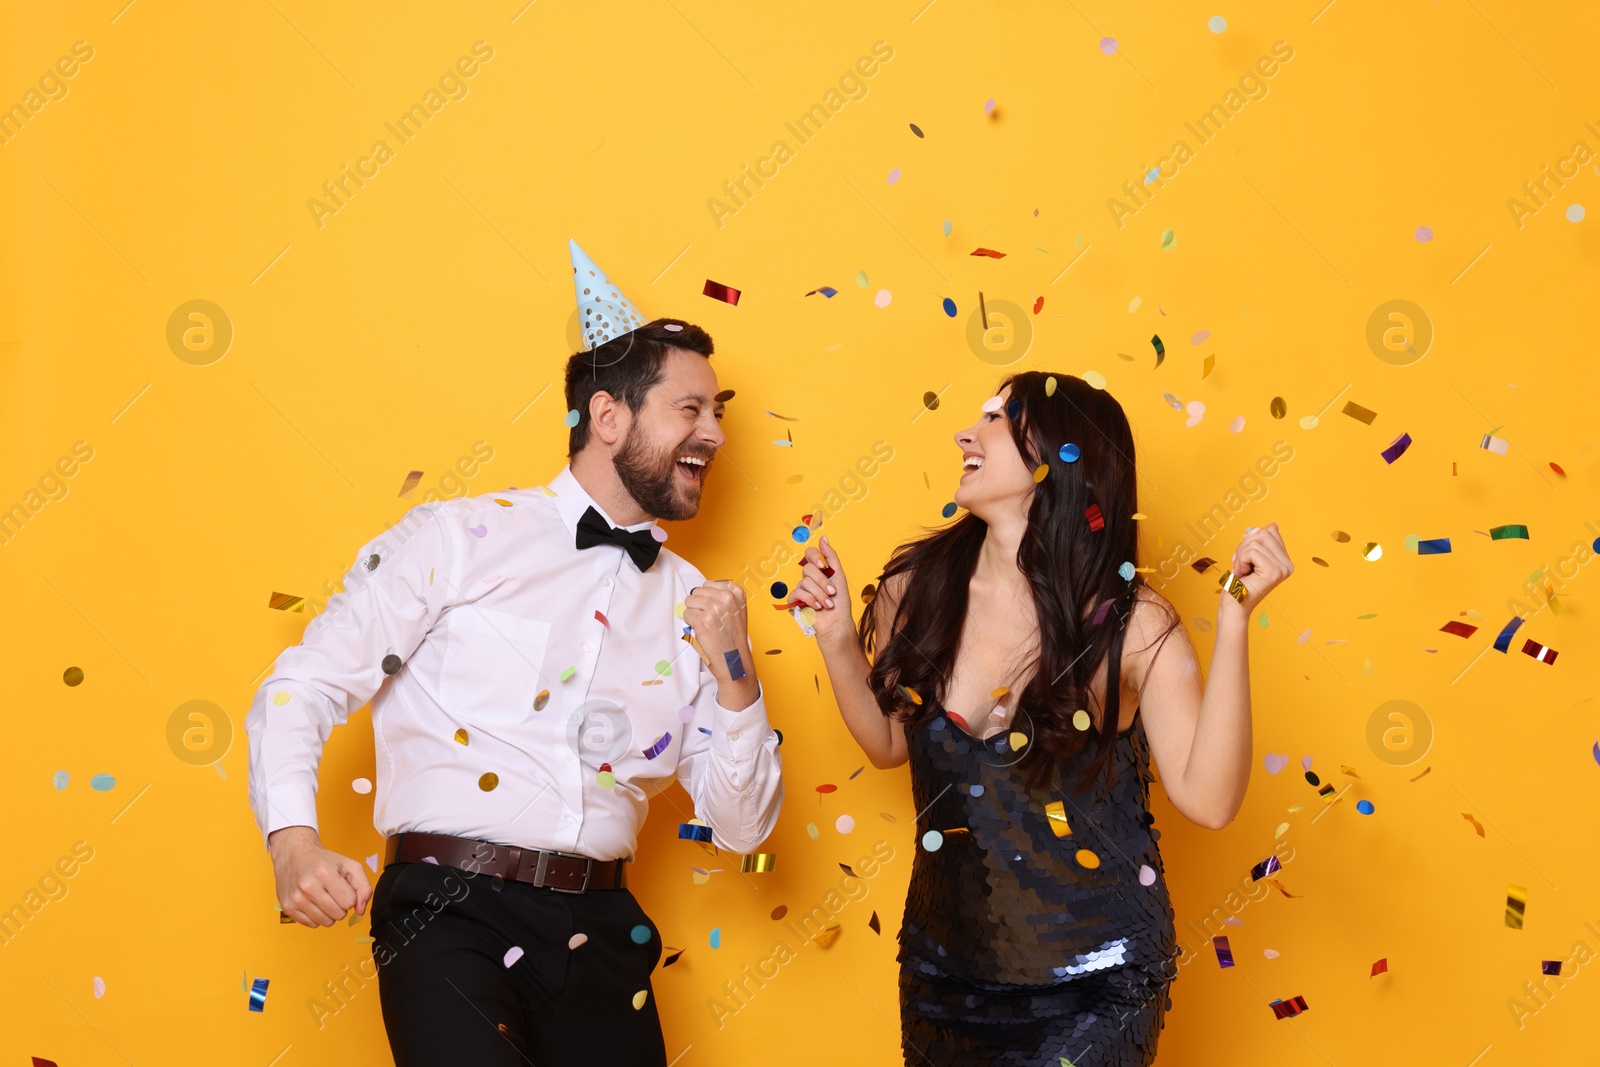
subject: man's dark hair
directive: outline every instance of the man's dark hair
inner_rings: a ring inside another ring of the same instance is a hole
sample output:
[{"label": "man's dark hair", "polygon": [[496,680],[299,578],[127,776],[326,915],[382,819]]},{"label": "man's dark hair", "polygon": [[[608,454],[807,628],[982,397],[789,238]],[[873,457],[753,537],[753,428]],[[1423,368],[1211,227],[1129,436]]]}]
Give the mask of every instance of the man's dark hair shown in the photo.
[{"label": "man's dark hair", "polygon": [[596,392],[605,392],[624,403],[635,415],[641,409],[648,393],[664,377],[661,366],[668,352],[675,348],[688,350],[709,358],[714,350],[712,338],[702,328],[682,320],[661,318],[601,344],[589,351],[576,353],[569,358],[565,374],[565,394],[568,411],[578,411],[578,422],[570,429],[568,459],[572,458],[587,442],[590,426],[589,401]]}]

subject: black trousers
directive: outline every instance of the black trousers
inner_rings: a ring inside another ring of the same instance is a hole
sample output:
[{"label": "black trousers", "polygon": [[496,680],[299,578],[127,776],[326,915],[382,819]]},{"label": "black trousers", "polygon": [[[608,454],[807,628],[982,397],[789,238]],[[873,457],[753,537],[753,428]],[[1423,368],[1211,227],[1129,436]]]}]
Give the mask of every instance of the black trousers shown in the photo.
[{"label": "black trousers", "polygon": [[[605,1063],[666,1067],[664,1042],[650,977],[664,950],[658,930],[627,887],[572,894],[424,862],[391,864],[382,871],[369,907],[382,1011],[396,1067],[577,1067]],[[523,953],[507,968],[504,958],[514,946]],[[575,949],[568,944],[580,932],[588,938]],[[633,1006],[639,991],[647,992],[641,1007]]]}]

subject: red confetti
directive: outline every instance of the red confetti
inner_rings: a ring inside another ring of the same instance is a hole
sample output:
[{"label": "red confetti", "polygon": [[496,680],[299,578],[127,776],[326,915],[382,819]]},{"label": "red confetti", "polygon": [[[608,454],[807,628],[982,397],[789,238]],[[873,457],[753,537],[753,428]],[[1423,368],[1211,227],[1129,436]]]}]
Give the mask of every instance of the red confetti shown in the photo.
[{"label": "red confetti", "polygon": [[1552,470],[1559,475],[1565,477],[1565,473],[1564,469],[1554,462],[1550,462],[1549,465]]},{"label": "red confetti", "polygon": [[702,294],[736,306],[738,304],[742,291],[707,279]]},{"label": "red confetti", "polygon": [[1289,1018],[1308,1010],[1308,1006],[1302,996],[1296,996],[1287,1001],[1276,1000],[1270,1003],[1277,1019]]},{"label": "red confetti", "polygon": [[1089,523],[1091,531],[1099,531],[1103,529],[1105,525],[1102,514],[1097,504],[1091,504],[1084,512],[1085,516]]},{"label": "red confetti", "polygon": [[1041,296],[1036,299],[1033,309],[1033,313],[1037,315],[1041,311],[1044,304],[1044,297]]},{"label": "red confetti", "polygon": [[837,790],[837,786],[833,784],[823,784],[816,787],[816,791],[819,793],[831,793]]},{"label": "red confetti", "polygon": [[1470,637],[1478,627],[1457,621],[1450,621],[1440,628],[1442,632],[1449,633],[1464,638]]},{"label": "red confetti", "polygon": [[604,627],[609,631],[609,622],[605,615],[597,609],[594,613],[594,617],[601,622]]},{"label": "red confetti", "polygon": [[1388,971],[1388,965],[1387,958],[1382,958],[1373,964],[1369,978]]},{"label": "red confetti", "polygon": [[1522,651],[1542,663],[1553,664],[1558,655],[1556,651],[1531,639],[1527,639],[1522,647]]},{"label": "red confetti", "polygon": [[970,730],[966,721],[962,716],[957,713],[947,711],[946,715],[960,726],[962,730],[970,734]]},{"label": "red confetti", "polygon": [[972,256],[985,256],[997,259],[1005,257],[1006,253],[1001,252],[994,250],[980,247],[971,253]]}]

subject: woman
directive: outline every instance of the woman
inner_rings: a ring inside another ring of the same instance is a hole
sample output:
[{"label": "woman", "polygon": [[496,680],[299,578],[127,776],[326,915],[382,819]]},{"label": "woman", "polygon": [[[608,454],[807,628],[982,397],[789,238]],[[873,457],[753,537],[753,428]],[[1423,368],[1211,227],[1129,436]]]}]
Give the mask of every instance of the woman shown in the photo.
[{"label": "woman", "polygon": [[1134,446],[1127,419],[1115,398],[1070,375],[1024,372],[1006,378],[975,424],[955,435],[965,467],[954,497],[965,517],[895,550],[856,631],[843,564],[827,538],[807,550],[795,599],[816,611],[816,635],[844,722],[876,768],[911,764],[918,842],[899,942],[902,1047],[908,1064],[1148,1064],[1153,1060],[1175,967],[1175,924],[1148,802],[1151,754],[1173,807],[1201,826],[1219,830],[1238,812],[1249,778],[1251,728],[1247,657],[1248,617],[1293,568],[1275,524],[1249,529],[1232,558],[1233,595],[1221,595],[1209,682],[1202,688],[1195,652],[1172,607],[1138,573]]}]

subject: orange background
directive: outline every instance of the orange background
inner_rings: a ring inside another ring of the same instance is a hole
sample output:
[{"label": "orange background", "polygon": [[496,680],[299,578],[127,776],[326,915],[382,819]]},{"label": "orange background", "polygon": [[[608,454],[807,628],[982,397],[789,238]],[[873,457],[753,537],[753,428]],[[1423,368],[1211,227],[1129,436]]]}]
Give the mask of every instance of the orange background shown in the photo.
[{"label": "orange background", "polygon": [[[1148,567],[1172,560],[1165,585],[1206,660],[1217,590],[1173,553],[1227,557],[1246,525],[1278,521],[1298,567],[1252,632],[1256,770],[1243,812],[1221,833],[1187,825],[1158,794],[1154,805],[1185,945],[1159,1063],[1564,1063],[1589,1047],[1600,917],[1588,815],[1600,799],[1593,697],[1600,502],[1592,430],[1596,175],[1600,91],[1590,51],[1600,19],[1583,4],[1524,10],[1498,0],[1129,8],[1108,2],[956,4],[496,3],[458,10],[280,1],[223,8],[112,0],[13,11],[0,38],[0,106],[22,105],[0,144],[0,367],[5,372],[0,436],[1,569],[14,617],[0,658],[9,698],[0,905],[28,915],[0,948],[0,1058],[60,1063],[390,1063],[373,982],[320,1022],[308,1003],[370,952],[364,923],[321,930],[278,924],[270,869],[246,805],[243,715],[264,671],[310,616],[267,609],[273,591],[324,602],[358,549],[419,499],[542,483],[563,461],[559,375],[573,318],[566,240],[574,237],[647,313],[692,318],[714,333],[731,439],[699,520],[673,528],[673,545],[710,574],[759,576],[801,516],[821,505],[856,588],[948,501],[959,467],[952,441],[1008,368],[1101,373],[1136,425]],[[752,576],[754,637],[790,784],[771,874],[745,876],[674,835],[687,798],[665,792],[641,842],[636,891],[682,959],[654,977],[670,1053],[681,1064],[898,1063],[894,941],[915,844],[906,769],[867,771],[817,676],[821,660]],[[784,935],[771,910],[810,911],[879,840],[893,849],[830,947],[804,946],[744,1008],[719,1020],[707,1003]],[[324,842],[358,858],[380,850],[369,804],[349,783],[374,771],[366,712],[335,733],[321,768]],[[1368,318],[1400,298],[1434,334],[1419,360],[1395,366],[1368,344]],[[404,143],[386,130],[481,41],[491,51]],[[221,709],[209,757],[168,742],[174,709],[198,699]],[[215,304],[233,337],[169,344],[168,320],[192,299]],[[307,206],[383,139],[393,151],[332,213]],[[1411,740],[1368,741],[1372,714],[1389,700],[1412,701]],[[1276,847],[1291,899],[1240,880]],[[969,341],[980,290],[1015,334]],[[1185,127],[1238,89],[1237,104],[1205,144]],[[1206,940],[1227,915],[1235,968],[1220,969]],[[1343,792],[1327,807],[1301,776],[1301,756]],[[1504,924],[1507,885],[1527,887],[1525,928]],[[1485,650],[1513,612],[1529,616],[1506,655]],[[1293,53],[1258,82],[1239,83],[1278,41]],[[785,126],[819,103],[827,122],[803,142]],[[270,978],[265,1012],[249,1013],[242,978]],[[1451,537],[1451,555],[1418,557],[1406,537]],[[700,295],[707,278],[744,291],[736,308]],[[893,454],[868,477],[848,476],[880,440]],[[1311,1010],[1278,1022],[1267,1001],[1299,995]],[[1293,458],[1240,485],[1280,441]],[[1491,541],[1481,530],[1526,523],[1532,539]],[[1416,443],[1392,466],[1378,456],[1402,431]],[[878,41],[892,56],[839,84]],[[1526,637],[1560,652],[1549,666],[1520,653]],[[766,166],[734,206],[722,186]],[[1221,505],[1208,545],[1187,528]],[[1533,997],[1544,958],[1569,962]],[[1195,426],[1163,396],[1206,406]],[[1467,640],[1438,631],[1450,619],[1479,626]],[[411,501],[396,494],[411,469],[425,474]],[[1370,425],[1341,413],[1348,400],[1377,413]],[[725,868],[695,886],[690,865]],[[1497,429],[1508,454],[1479,447]]]}]

